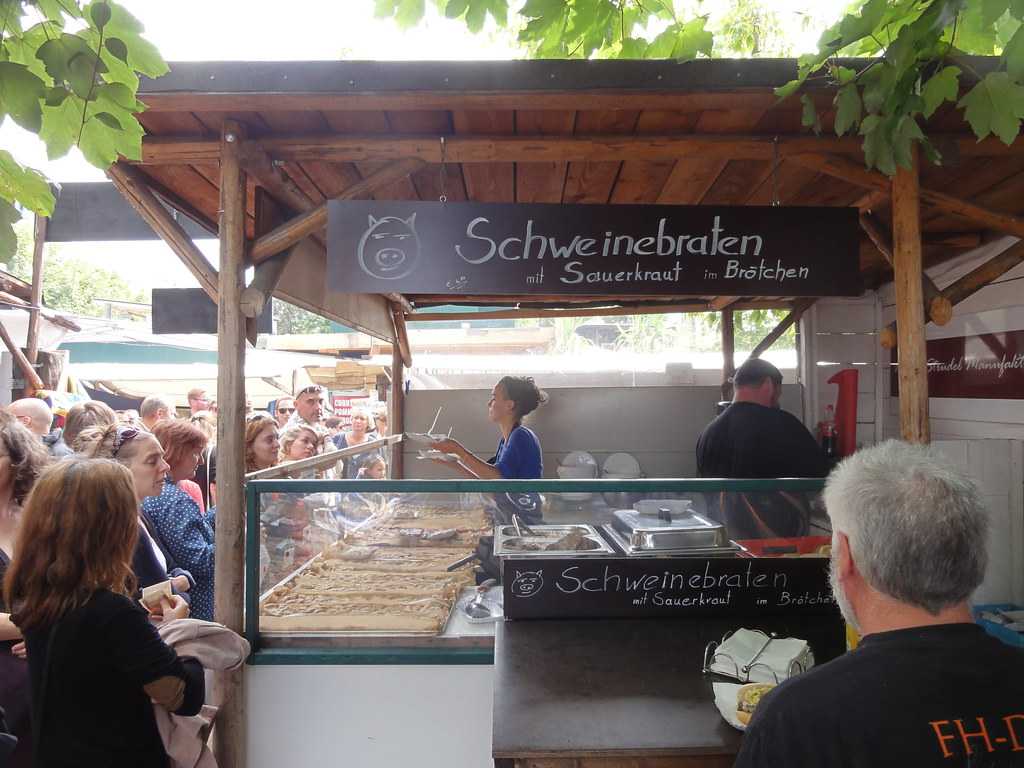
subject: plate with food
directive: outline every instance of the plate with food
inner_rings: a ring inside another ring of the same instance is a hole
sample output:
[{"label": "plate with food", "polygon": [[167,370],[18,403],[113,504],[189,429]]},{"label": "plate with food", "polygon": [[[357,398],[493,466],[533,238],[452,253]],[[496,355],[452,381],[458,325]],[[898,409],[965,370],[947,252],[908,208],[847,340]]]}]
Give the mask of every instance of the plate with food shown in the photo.
[{"label": "plate with food", "polygon": [[776,687],[774,683],[757,683],[737,684],[714,682],[713,686],[716,705],[724,719],[731,725],[741,731],[745,730],[762,699],[767,693]]},{"label": "plate with food", "polygon": [[448,463],[459,463],[460,460],[459,455],[431,449],[429,450],[420,450],[418,453],[418,458],[426,460],[442,461]]},{"label": "plate with food", "polygon": [[449,435],[442,433],[426,433],[406,432],[404,434],[406,438],[415,443],[423,445],[430,446],[441,440],[447,439]]}]

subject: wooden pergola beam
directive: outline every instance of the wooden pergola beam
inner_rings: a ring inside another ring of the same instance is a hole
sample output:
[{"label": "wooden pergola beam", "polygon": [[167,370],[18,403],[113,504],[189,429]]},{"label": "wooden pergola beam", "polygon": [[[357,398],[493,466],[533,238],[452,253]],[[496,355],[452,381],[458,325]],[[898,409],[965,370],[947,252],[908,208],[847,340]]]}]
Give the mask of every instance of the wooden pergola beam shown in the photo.
[{"label": "wooden pergola beam", "polygon": [[119,161],[107,170],[107,175],[121,194],[167,245],[174,251],[196,279],[203,290],[214,302],[218,304],[218,274],[181,226],[166,210],[149,187],[145,176],[138,169]]},{"label": "wooden pergola beam", "polygon": [[723,360],[721,395],[723,401],[731,401],[735,390],[731,379],[735,373],[735,335],[734,314],[732,309],[726,309],[721,312],[721,341]]},{"label": "wooden pergola beam", "polygon": [[34,223],[34,233],[31,290],[29,301],[30,305],[26,344],[26,356],[30,364],[34,365],[38,362],[40,310],[42,301],[43,260],[48,218],[37,214]]},{"label": "wooden pergola beam", "polygon": [[803,298],[795,301],[792,309],[754,348],[750,354],[750,358],[758,358],[766,351],[792,326],[799,321],[802,316],[813,304],[817,300],[813,298]]},{"label": "wooden pergola beam", "polygon": [[25,379],[26,386],[25,388],[26,396],[32,396],[38,391],[44,389],[44,384],[35,369],[34,365],[30,362],[21,349],[14,342],[1,321],[0,324],[0,339],[7,348]]},{"label": "wooden pergola beam", "polygon": [[[321,231],[326,227],[328,216],[328,202],[315,205],[309,200],[309,207],[304,208],[300,214],[270,231],[255,241],[250,251],[250,259],[253,264],[258,264],[297,243],[308,236]],[[371,195],[376,191],[406,177],[421,167],[423,162],[417,159],[405,159],[396,161],[378,170],[340,193],[335,199],[344,200],[357,199]]]},{"label": "wooden pergola beam", "polygon": [[707,305],[707,309],[710,311],[721,311],[739,302],[742,297],[723,296],[719,296],[710,300]]},{"label": "wooden pergola beam", "polygon": [[[606,135],[538,136],[495,135],[446,135],[443,159],[439,135],[394,135],[306,134],[269,136],[257,141],[261,149],[276,160],[336,162],[367,162],[414,158],[431,163],[543,162],[571,162],[635,160],[660,160],[699,157],[771,161],[777,157],[786,158],[804,154],[845,155],[858,162],[862,152],[861,141],[850,138],[768,134]],[[141,164],[191,164],[216,162],[218,145],[215,139],[192,136],[151,136],[144,138]],[[1019,155],[1024,149],[1006,146],[995,140],[976,142],[972,135],[938,135],[935,140],[955,144],[961,156],[977,157]]]},{"label": "wooden pergola beam", "polygon": [[[922,271],[922,291],[926,316],[938,325],[946,325],[952,317],[952,306],[949,301],[935,285],[929,276]],[[874,215],[863,211],[859,215],[861,227],[869,237],[889,264],[894,266],[893,246],[890,238],[884,231],[880,223]]]},{"label": "wooden pergola beam", "polygon": [[[1024,240],[1016,243],[952,283],[940,292],[942,296],[953,307],[985,287],[998,278],[1024,261]],[[897,347],[897,322],[892,322],[880,333],[880,343],[884,348],[891,349]]]},{"label": "wooden pergola beam", "polygon": [[481,312],[463,312],[445,313],[417,312],[408,316],[406,321],[417,322],[445,321],[453,322],[484,320],[533,319],[570,318],[609,316],[650,315],[709,311],[707,305],[702,302],[687,304],[668,304],[657,306],[645,305],[566,309],[530,308],[485,311]]},{"label": "wooden pergola beam", "polygon": [[[939,191],[920,188],[916,199],[946,213],[962,217],[999,232],[1024,238],[1024,219],[990,210]],[[858,162],[840,156],[813,154],[797,154],[789,157],[792,162],[862,187],[877,191],[888,190],[891,181],[882,174],[868,169]]]}]

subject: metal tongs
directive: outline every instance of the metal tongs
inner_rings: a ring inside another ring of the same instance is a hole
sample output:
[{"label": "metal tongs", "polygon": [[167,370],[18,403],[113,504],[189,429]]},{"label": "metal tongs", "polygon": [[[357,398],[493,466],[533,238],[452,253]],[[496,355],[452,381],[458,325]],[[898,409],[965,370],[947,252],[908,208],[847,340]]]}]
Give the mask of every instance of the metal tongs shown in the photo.
[{"label": "metal tongs", "polygon": [[522,537],[524,534],[532,536],[537,534],[525,524],[521,522],[517,514],[513,513],[512,516],[512,523],[518,537]]}]

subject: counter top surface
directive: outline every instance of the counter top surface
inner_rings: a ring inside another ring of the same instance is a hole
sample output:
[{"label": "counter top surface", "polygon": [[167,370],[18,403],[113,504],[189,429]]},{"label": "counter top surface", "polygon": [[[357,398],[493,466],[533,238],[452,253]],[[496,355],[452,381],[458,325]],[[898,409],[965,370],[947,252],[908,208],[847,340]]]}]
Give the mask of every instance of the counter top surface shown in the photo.
[{"label": "counter top surface", "polygon": [[[699,619],[531,620],[500,622],[496,628],[493,757],[632,755],[714,755],[738,753],[742,735],[723,720],[714,704],[711,678],[701,673],[705,645],[737,627],[735,619]],[[837,632],[835,621],[799,629],[790,622],[762,621],[745,625],[778,631],[782,636],[799,634],[816,644],[812,636],[833,636]]]}]

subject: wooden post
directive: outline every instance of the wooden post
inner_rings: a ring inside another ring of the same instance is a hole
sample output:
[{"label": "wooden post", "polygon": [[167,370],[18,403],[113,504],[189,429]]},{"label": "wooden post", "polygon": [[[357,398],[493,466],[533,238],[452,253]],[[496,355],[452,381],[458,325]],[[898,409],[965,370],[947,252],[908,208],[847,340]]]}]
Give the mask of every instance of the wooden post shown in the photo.
[{"label": "wooden post", "polygon": [[726,309],[721,312],[721,335],[723,359],[723,370],[721,391],[722,401],[731,401],[733,396],[733,386],[731,379],[735,372],[735,338],[734,313],[732,309]]},{"label": "wooden post", "polygon": [[42,299],[43,260],[48,218],[37,214],[34,223],[34,238],[30,303],[32,307],[29,311],[29,320],[26,344],[26,355],[30,364],[35,365],[38,359],[40,309]]},{"label": "wooden post", "polygon": [[750,358],[758,358],[766,351],[793,325],[798,322],[804,313],[817,300],[813,298],[806,298],[795,301],[791,310],[755,347],[750,354]]},{"label": "wooden post", "polygon": [[[218,405],[217,480],[218,494],[215,574],[215,619],[236,632],[243,632],[244,542],[245,516],[244,465],[245,388],[244,384],[245,320],[241,307],[244,273],[246,201],[246,176],[239,163],[239,148],[245,137],[244,128],[234,120],[225,120],[221,132],[220,191],[220,261],[217,292],[219,296],[218,327]],[[221,768],[242,768],[245,764],[245,714],[242,685],[242,669],[225,676],[219,713],[216,719],[216,757]]]},{"label": "wooden post", "polygon": [[[392,345],[391,384],[389,431],[391,435],[397,435],[404,432],[404,365],[399,347],[397,343]],[[399,441],[391,446],[390,467],[390,479],[404,479],[403,441]]]},{"label": "wooden post", "polygon": [[894,282],[896,302],[898,342],[900,351],[898,369],[901,437],[909,442],[926,443],[930,440],[926,347],[922,276],[922,249],[920,225],[920,193],[917,155],[915,151],[912,169],[898,168],[892,183]]}]

